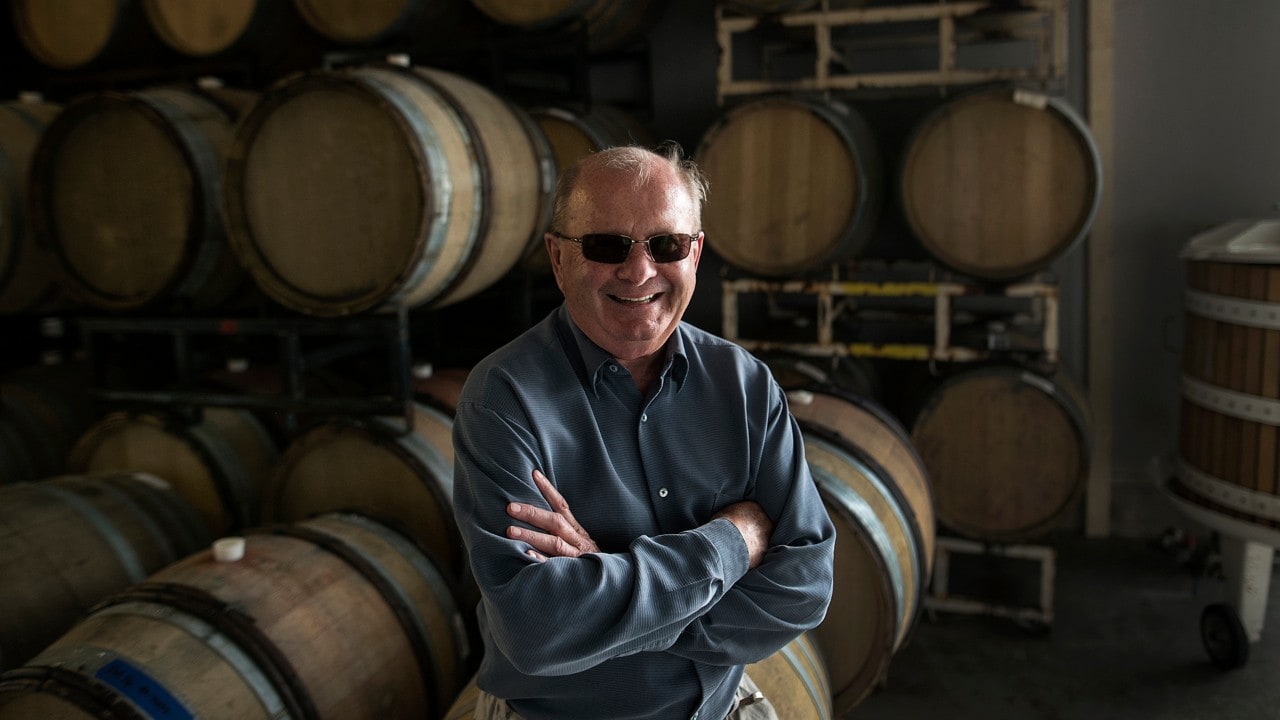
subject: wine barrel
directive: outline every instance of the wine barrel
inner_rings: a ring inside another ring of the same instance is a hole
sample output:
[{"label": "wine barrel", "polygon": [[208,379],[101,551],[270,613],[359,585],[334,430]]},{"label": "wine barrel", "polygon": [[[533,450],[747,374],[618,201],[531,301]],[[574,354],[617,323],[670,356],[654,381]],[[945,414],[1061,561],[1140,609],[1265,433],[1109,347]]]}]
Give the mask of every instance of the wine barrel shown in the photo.
[{"label": "wine barrel", "polygon": [[279,453],[267,429],[249,411],[225,408],[204,408],[197,419],[164,412],[111,412],[99,420],[76,441],[67,463],[72,472],[135,471],[151,473],[169,482],[196,509],[215,536],[258,524],[259,496]]},{"label": "wine barrel", "polygon": [[93,408],[88,398],[88,369],[82,362],[25,367],[0,376],[0,484],[37,480],[65,473],[69,453],[75,442],[94,420]]},{"label": "wine barrel", "polygon": [[940,522],[959,534],[982,541],[1012,542],[1032,539],[1060,526],[1082,495],[1090,457],[1087,406],[1068,373],[1060,371],[1051,377],[1016,365],[993,365],[960,371],[944,379],[929,390],[921,408],[913,414],[912,439],[929,472]]},{"label": "wine barrel", "polygon": [[183,56],[205,58],[227,55],[252,46],[286,42],[279,34],[280,27],[290,19],[288,0],[143,0],[142,4],[148,23],[155,35],[168,46]]},{"label": "wine barrel", "polygon": [[1081,240],[1089,232],[1100,201],[1102,182],[1100,158],[1088,128],[1074,110],[1061,99],[1016,89],[997,88],[968,92],[938,106],[915,127],[903,155],[900,190],[902,210],[913,233],[933,258],[960,272],[984,279],[1005,280],[1024,276],[1041,269]]},{"label": "wine barrel", "polygon": [[212,538],[194,509],[160,478],[140,473],[101,473],[81,476],[69,475],[0,487],[0,573],[5,579],[0,588],[0,670],[15,667],[29,659],[64,632],[96,602],[207,545]]},{"label": "wine barrel", "polygon": [[529,109],[529,113],[547,138],[553,150],[557,174],[581,158],[605,148],[631,144],[647,147],[655,144],[655,137],[651,129],[635,115],[613,105],[594,103],[588,108],[568,106],[540,106]]},{"label": "wine barrel", "polygon": [[1280,392],[1280,222],[1241,219],[1194,236],[1181,253],[1186,265],[1185,311],[1177,477],[1173,487],[1180,497],[1212,513],[1235,519],[1247,525],[1270,529],[1280,528]]},{"label": "wine barrel", "polygon": [[821,652],[810,631],[799,636],[771,656],[759,662],[747,665],[746,672],[773,706],[780,720],[829,720],[833,719],[832,698],[827,669]]},{"label": "wine barrel", "polygon": [[869,358],[850,356],[819,357],[778,350],[756,352],[755,354],[768,365],[775,379],[784,390],[804,389],[816,386],[832,388],[852,393],[858,396],[875,399],[879,396],[881,382],[875,366]]},{"label": "wine barrel", "polygon": [[38,243],[28,220],[29,175],[33,156],[45,129],[61,110],[61,105],[30,97],[0,104],[0,314],[29,313],[53,309],[60,287],[56,273],[56,263],[47,250]]},{"label": "wine barrel", "polygon": [[405,306],[447,305],[486,289],[514,266],[532,237],[542,235],[553,179],[539,156],[519,109],[480,86],[455,74],[426,68],[362,67],[302,73],[276,83],[240,126],[227,166],[226,211],[236,252],[265,293],[282,304],[310,315],[333,316]]},{"label": "wine barrel", "polygon": [[466,10],[474,10],[463,0],[293,0],[294,7],[305,23],[318,34],[338,44],[361,46],[382,45],[404,40],[413,41],[432,40],[448,42],[448,36],[474,31],[480,29]]},{"label": "wine barrel", "polygon": [[263,720],[279,717],[352,720],[437,717],[461,686],[467,649],[454,602],[429,559],[406,538],[373,521],[352,514],[329,514],[300,523],[255,532],[244,538],[243,555],[219,560],[208,550],[193,554],[100,603],[92,612],[27,663],[0,676],[0,718],[200,717]]},{"label": "wine barrel", "polygon": [[19,41],[33,58],[46,66],[60,70],[76,70],[96,66],[118,65],[127,62],[143,63],[160,59],[163,46],[151,31],[138,4],[129,0],[96,0],[73,2],[50,2],[46,0],[13,0],[9,3],[12,19]]},{"label": "wine barrel", "polygon": [[584,28],[588,52],[605,53],[621,49],[640,38],[657,20],[666,6],[665,0],[470,0],[480,12],[497,23],[530,32],[543,33],[578,26]]},{"label": "wine barrel", "polygon": [[854,108],[843,103],[791,95],[749,100],[727,111],[704,134],[695,155],[707,176],[716,197],[703,212],[707,244],[729,264],[759,275],[792,276],[854,258],[869,242],[882,205],[883,187],[881,152],[866,122]]},{"label": "wine barrel", "polygon": [[[652,130],[635,115],[613,105],[594,103],[587,108],[567,105],[533,107],[527,112],[546,141],[555,176],[583,157],[605,148],[632,144],[649,147],[657,143]],[[542,237],[538,236],[531,240],[522,264],[523,268],[533,274],[543,276],[551,274],[551,266]]]},{"label": "wine barrel", "polygon": [[355,510],[401,529],[420,543],[444,573],[455,579],[470,576],[452,507],[453,448],[452,443],[452,416],[421,403],[414,403],[412,432],[404,432],[404,418],[335,418],[300,435],[286,447],[262,493],[262,517],[265,522],[293,522],[324,511]]},{"label": "wine barrel", "polygon": [[248,282],[229,249],[220,211],[222,200],[221,166],[239,111],[224,104],[228,98],[251,96],[209,93],[195,87],[174,86],[127,92],[97,92],[69,102],[43,134],[32,165],[30,217],[39,239],[51,248],[60,265],[64,289],[83,304],[114,312],[179,306],[185,310],[205,310],[228,303]]},{"label": "wine barrel", "polygon": [[932,572],[936,539],[934,507],[927,471],[904,428],[873,400],[826,389],[790,391],[790,408],[804,432],[807,461],[837,531],[833,599],[827,617],[812,633],[826,663],[836,716],[844,715],[866,698],[883,679],[894,654],[902,647],[917,622]]}]

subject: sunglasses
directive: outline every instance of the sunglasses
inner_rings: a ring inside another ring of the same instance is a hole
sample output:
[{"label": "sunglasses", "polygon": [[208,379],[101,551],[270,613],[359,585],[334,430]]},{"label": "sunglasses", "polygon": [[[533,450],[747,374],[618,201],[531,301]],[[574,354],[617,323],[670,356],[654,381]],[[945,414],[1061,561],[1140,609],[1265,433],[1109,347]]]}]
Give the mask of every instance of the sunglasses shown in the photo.
[{"label": "sunglasses", "polygon": [[580,237],[568,237],[557,232],[550,232],[559,239],[580,244],[585,259],[595,262],[610,264],[620,264],[626,260],[633,245],[639,244],[645,245],[652,261],[659,264],[680,261],[688,256],[692,243],[703,235],[700,231],[693,235],[673,233],[655,235],[643,240],[636,240],[623,235],[603,233],[584,234]]}]

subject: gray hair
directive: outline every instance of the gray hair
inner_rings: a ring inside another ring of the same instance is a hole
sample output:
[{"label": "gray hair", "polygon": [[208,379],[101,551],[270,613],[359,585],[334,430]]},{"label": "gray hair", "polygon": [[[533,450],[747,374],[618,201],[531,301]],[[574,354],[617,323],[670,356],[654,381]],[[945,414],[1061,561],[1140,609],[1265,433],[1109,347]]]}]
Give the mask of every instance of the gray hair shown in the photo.
[{"label": "gray hair", "polygon": [[562,172],[557,182],[554,196],[551,228],[564,228],[568,220],[568,200],[575,187],[584,167],[590,165],[615,170],[629,171],[635,173],[634,182],[637,186],[646,183],[652,174],[653,166],[652,160],[656,157],[666,162],[679,173],[696,204],[696,214],[700,221],[702,209],[707,200],[709,183],[701,168],[691,159],[685,157],[681,146],[672,140],[650,149],[635,145],[623,145],[606,148],[581,158]]}]

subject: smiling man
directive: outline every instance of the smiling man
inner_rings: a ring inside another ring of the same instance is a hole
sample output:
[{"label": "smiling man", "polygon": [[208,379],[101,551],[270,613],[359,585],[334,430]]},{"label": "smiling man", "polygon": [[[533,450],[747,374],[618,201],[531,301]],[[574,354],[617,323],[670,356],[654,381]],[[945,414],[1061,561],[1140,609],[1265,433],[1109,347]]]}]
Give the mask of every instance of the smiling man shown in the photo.
[{"label": "smiling man", "polygon": [[546,246],[565,303],[534,327],[475,366],[462,392],[454,425],[454,507],[481,595],[478,618],[486,650],[476,680],[481,691],[476,717],[542,720],[775,718],[774,711],[743,670],[822,621],[831,598],[834,529],[809,474],[800,431],[767,367],[740,347],[681,321],[693,293],[703,245],[700,218],[708,187],[699,169],[672,144],[656,152],[636,147],[611,148],[587,157],[561,174]]}]

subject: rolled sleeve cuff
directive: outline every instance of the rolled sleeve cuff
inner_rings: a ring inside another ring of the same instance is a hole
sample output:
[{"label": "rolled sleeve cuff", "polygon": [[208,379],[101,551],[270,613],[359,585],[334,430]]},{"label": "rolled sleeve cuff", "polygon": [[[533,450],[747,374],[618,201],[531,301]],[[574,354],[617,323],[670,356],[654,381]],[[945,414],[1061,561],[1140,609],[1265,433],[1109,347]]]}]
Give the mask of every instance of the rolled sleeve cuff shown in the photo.
[{"label": "rolled sleeve cuff", "polygon": [[749,563],[749,553],[746,542],[735,525],[728,519],[720,518],[706,524],[695,531],[705,539],[717,552],[727,585],[731,585],[746,574],[750,568]]}]

